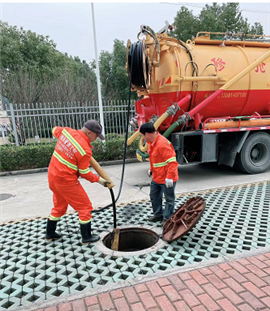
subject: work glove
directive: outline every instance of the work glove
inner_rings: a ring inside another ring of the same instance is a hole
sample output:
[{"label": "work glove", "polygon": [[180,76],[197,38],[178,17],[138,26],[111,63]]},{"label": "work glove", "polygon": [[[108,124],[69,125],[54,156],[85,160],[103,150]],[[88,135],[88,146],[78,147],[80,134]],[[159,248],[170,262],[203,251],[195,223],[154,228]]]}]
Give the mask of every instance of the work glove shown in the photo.
[{"label": "work glove", "polygon": [[173,186],[173,179],[167,179],[166,177],[165,182],[165,184],[167,188],[172,188]]},{"label": "work glove", "polygon": [[148,173],[148,174],[149,179],[152,175],[152,172],[149,168]]},{"label": "work glove", "polygon": [[105,187],[109,187],[108,186],[110,183],[111,182],[104,179],[101,177],[100,178],[98,182],[100,184]]}]

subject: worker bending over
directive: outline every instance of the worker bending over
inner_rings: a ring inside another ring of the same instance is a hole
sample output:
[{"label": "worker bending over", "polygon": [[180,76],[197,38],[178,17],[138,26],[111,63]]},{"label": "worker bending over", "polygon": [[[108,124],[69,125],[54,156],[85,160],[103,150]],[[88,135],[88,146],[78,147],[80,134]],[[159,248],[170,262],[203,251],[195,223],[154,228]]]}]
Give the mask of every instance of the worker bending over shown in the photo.
[{"label": "worker bending over", "polygon": [[[150,163],[150,168],[148,172],[148,176],[152,176],[150,191],[150,197],[154,214],[155,215],[148,219],[153,222],[159,221],[163,221],[163,223],[171,217],[174,212],[175,192],[176,181],[178,180],[178,163],[176,160],[176,156],[175,151],[170,141],[168,141],[165,137],[158,133],[152,123],[148,122],[141,125],[139,130],[143,138],[149,145],[148,151]],[[163,192],[164,193],[166,202],[165,209],[163,212],[162,203]]]},{"label": "worker bending over", "polygon": [[78,212],[83,245],[100,240],[98,236],[91,234],[91,211],[93,210],[92,203],[78,179],[79,175],[92,183],[97,182],[106,187],[110,182],[92,173],[89,168],[92,154],[92,150],[91,142],[95,141],[98,137],[102,140],[106,139],[102,134],[102,127],[98,121],[92,120],[88,120],[80,131],[67,127],[54,127],[52,130],[52,135],[58,139],[48,170],[48,176],[49,186],[53,193],[53,202],[54,206],[51,211],[51,215],[47,221],[46,240],[49,241],[61,238],[60,234],[56,233],[56,229],[57,223],[66,212],[69,204]]}]

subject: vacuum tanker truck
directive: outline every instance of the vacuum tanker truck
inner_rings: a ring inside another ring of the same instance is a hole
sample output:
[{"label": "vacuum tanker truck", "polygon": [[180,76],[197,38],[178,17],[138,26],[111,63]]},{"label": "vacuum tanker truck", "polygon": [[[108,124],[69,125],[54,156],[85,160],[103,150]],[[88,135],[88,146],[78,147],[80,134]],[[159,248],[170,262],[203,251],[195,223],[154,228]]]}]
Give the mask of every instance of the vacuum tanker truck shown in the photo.
[{"label": "vacuum tanker truck", "polygon": [[[194,38],[185,43],[171,36],[165,30],[155,33],[149,26],[141,26],[141,30],[138,36],[138,42],[132,44],[129,39],[127,46],[127,69],[130,80],[131,90],[137,92],[139,98],[135,103],[136,115],[130,122],[135,131],[126,144],[130,145],[140,134],[138,130],[141,124],[147,122],[152,122],[157,130],[171,141],[175,149],[178,163],[182,165],[197,163],[215,162],[237,168],[246,173],[254,174],[266,171],[270,166],[270,43],[267,37],[241,34],[201,32]],[[148,159],[147,151],[148,145],[140,138],[137,154],[138,160]]]}]

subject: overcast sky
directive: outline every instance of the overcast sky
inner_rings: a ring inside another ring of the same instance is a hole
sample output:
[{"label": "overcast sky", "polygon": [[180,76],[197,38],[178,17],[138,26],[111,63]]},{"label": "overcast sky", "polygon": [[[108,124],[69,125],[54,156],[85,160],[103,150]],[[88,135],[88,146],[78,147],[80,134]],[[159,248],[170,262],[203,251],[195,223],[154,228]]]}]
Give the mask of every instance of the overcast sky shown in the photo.
[{"label": "overcast sky", "polygon": [[[70,55],[75,56],[79,56],[81,60],[91,61],[95,58],[92,19],[91,3],[10,3],[0,2],[0,16],[3,21],[7,22],[11,25],[16,25],[32,31],[42,35],[47,35],[56,43],[58,51],[66,52]],[[125,44],[129,38],[133,42],[137,41],[137,35],[140,29],[140,25],[144,24],[149,26],[156,31],[160,30],[165,24],[166,19],[169,23],[173,23],[175,15],[183,4],[193,11],[193,15],[198,15],[205,3],[201,3],[153,2],[151,3],[94,3],[94,8],[96,31],[98,54],[101,50],[112,51],[113,43],[114,39],[118,39],[123,40]],[[252,24],[259,22],[263,25],[265,34],[270,36],[270,2],[258,3],[239,3],[242,10],[242,15],[247,18],[249,23]]]}]

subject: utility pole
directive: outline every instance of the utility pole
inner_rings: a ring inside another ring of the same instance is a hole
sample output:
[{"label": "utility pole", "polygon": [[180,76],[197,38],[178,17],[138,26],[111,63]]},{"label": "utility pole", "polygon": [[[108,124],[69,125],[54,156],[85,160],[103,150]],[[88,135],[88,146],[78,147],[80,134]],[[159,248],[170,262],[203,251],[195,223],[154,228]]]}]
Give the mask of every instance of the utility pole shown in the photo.
[{"label": "utility pole", "polygon": [[96,66],[97,80],[98,98],[100,114],[100,122],[102,126],[103,130],[103,134],[105,137],[105,130],[104,123],[103,110],[101,93],[100,80],[99,66],[97,49],[96,36],[95,24],[94,11],[94,4],[92,3],[91,2],[92,14],[93,31],[94,37],[95,56],[96,62]]}]

